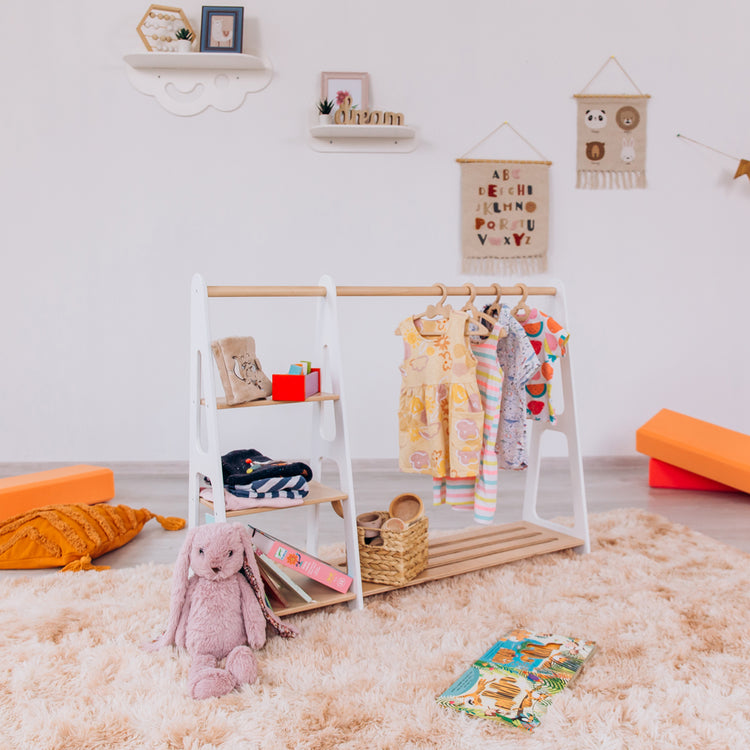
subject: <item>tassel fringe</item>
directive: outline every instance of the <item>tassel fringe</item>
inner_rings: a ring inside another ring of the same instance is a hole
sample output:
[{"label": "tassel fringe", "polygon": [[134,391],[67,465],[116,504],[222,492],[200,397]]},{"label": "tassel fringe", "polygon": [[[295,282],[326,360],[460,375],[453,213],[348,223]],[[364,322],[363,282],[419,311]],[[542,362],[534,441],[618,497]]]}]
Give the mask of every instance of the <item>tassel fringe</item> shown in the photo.
[{"label": "tassel fringe", "polygon": [[503,275],[527,275],[541,273],[547,271],[547,254],[535,256],[502,258],[492,257],[464,257],[462,263],[462,273],[477,275],[490,275],[494,276]]},{"label": "tassel fringe", "polygon": [[583,189],[639,189],[647,187],[646,175],[645,171],[608,171],[578,170],[577,175],[576,188]]},{"label": "tassel fringe", "polygon": [[98,571],[110,569],[110,566],[96,566],[92,564],[90,556],[86,555],[75,561],[68,564],[61,569],[61,572],[75,572],[89,570],[96,570]]},{"label": "tassel fringe", "polygon": [[186,523],[184,519],[176,517],[165,517],[154,514],[151,518],[155,518],[165,530],[179,530],[185,527]]}]

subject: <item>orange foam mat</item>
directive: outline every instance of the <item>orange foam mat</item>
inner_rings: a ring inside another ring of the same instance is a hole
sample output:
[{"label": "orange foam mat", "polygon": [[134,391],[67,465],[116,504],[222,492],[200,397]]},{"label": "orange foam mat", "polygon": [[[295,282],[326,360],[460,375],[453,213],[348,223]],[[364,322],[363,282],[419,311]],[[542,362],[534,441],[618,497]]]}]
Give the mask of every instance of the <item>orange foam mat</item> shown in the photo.
[{"label": "orange foam mat", "polygon": [[728,429],[666,409],[663,409],[636,431],[636,450],[649,456],[698,475],[746,492],[750,492],[750,435]]},{"label": "orange foam mat", "polygon": [[86,465],[76,465],[0,479],[0,521],[45,505],[60,504],[92,504],[112,499],[115,494],[113,470],[101,467]]}]

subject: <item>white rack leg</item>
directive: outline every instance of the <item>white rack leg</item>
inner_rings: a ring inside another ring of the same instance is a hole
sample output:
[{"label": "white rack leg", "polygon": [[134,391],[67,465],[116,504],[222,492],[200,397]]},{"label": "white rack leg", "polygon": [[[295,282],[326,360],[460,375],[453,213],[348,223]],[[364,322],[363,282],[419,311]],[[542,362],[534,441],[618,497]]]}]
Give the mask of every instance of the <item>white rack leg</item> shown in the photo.
[{"label": "white rack leg", "polygon": [[[328,403],[332,405],[334,420],[334,435],[329,439],[323,434],[325,403],[319,402],[313,414],[311,467],[316,476],[320,476],[322,461],[325,457],[335,462],[339,476],[339,486],[348,497],[342,504],[344,516],[345,542],[348,573],[353,579],[352,590],[356,598],[350,602],[350,608],[359,609],[363,608],[362,586],[356,525],[356,507],[346,415],[346,397],[343,385],[342,365],[338,329],[336,287],[330,276],[324,275],[318,283],[326,288],[326,296],[321,298],[318,303],[316,342],[316,351],[321,367],[321,373],[330,379],[332,393],[338,393],[339,399]],[[317,552],[319,507],[315,505],[308,518],[308,550]]]},{"label": "white rack leg", "polygon": [[208,477],[212,485],[215,520],[221,522],[226,519],[216,403],[216,394],[209,322],[207,288],[204,279],[198,274],[194,274],[191,285],[190,397],[189,454],[189,527],[192,528],[198,524],[200,508],[199,496],[201,475]]},{"label": "white rack leg", "polygon": [[[571,534],[583,540],[583,544],[575,550],[581,553],[588,553],[590,549],[590,538],[588,524],[582,461],[577,425],[573,383],[570,344],[568,350],[560,360],[561,364],[559,368],[563,391],[564,410],[557,415],[555,425],[532,420],[529,441],[529,461],[524,495],[523,512],[523,520],[563,533]],[[574,521],[573,528],[554,523],[540,517],[537,511],[537,504],[541,458],[541,437],[546,429],[562,432],[566,437],[571,484]]]}]

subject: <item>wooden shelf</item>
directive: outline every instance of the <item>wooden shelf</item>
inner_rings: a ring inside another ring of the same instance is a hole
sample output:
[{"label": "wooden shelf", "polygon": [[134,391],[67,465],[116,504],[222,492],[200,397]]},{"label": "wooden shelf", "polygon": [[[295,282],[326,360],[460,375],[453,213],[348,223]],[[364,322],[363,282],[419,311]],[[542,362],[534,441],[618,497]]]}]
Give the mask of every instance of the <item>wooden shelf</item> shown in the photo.
[{"label": "wooden shelf", "polygon": [[264,57],[239,53],[197,52],[154,52],[131,53],[124,57],[127,75],[131,83],[139,92],[153,97],[168,111],[179,116],[194,116],[211,107],[223,112],[230,112],[241,106],[248,94],[260,91],[270,84],[273,73],[271,61]]},{"label": "wooden shelf", "polygon": [[317,125],[310,128],[310,145],[314,150],[324,152],[382,152],[401,153],[413,151],[417,145],[415,129],[409,126],[383,125]]},{"label": "wooden shelf", "polygon": [[368,596],[444,578],[484,569],[541,554],[575,548],[584,544],[584,540],[524,521],[508,524],[487,526],[431,539],[428,543],[428,566],[422,573],[402,586],[392,586],[363,581],[363,596]]},{"label": "wooden shelf", "polygon": [[136,69],[189,70],[261,70],[265,68],[264,62],[261,58],[251,55],[238,53],[196,52],[181,53],[177,52],[146,52],[126,55],[123,60]]},{"label": "wooden shelf", "polygon": [[[309,493],[300,505],[288,506],[294,508],[329,502],[342,502],[348,499],[348,495],[342,491],[323,485],[316,481],[312,481],[308,483]],[[226,511],[227,517],[241,516],[273,511],[285,510],[284,508],[272,507],[263,507],[232,511]],[[200,497],[200,504],[210,509],[213,514],[214,506],[212,501]]]},{"label": "wooden shelf", "polygon": [[[366,597],[449,577],[464,574],[539,555],[579,547],[585,543],[581,539],[524,521],[500,525],[493,525],[442,536],[429,540],[427,569],[406,584],[394,586],[363,581],[363,596]],[[355,597],[352,593],[340,594],[305,577],[292,574],[294,578],[316,601],[307,603],[295,595],[286,608],[273,610],[281,617],[349,601]],[[330,562],[345,571],[345,559],[340,558]]]},{"label": "wooden shelf", "polygon": [[287,594],[286,590],[284,595],[288,597],[288,607],[274,608],[274,612],[280,617],[330,606],[336,604],[352,601],[356,597],[352,591],[342,594],[331,589],[310,579],[285,569],[286,573],[312,597],[314,601],[306,602],[295,593]]},{"label": "wooden shelf", "polygon": [[416,130],[411,127],[400,125],[344,125],[330,124],[311,127],[311,134],[318,138],[337,138],[341,137],[352,138],[392,138],[411,139],[415,137]]},{"label": "wooden shelf", "polygon": [[[319,392],[302,401],[279,401],[269,397],[263,399],[231,405],[228,405],[225,398],[217,397],[217,409],[232,409],[272,405],[291,404],[296,404],[327,401],[336,401],[340,397],[336,394],[323,392]],[[204,404],[203,399],[200,403]]]}]

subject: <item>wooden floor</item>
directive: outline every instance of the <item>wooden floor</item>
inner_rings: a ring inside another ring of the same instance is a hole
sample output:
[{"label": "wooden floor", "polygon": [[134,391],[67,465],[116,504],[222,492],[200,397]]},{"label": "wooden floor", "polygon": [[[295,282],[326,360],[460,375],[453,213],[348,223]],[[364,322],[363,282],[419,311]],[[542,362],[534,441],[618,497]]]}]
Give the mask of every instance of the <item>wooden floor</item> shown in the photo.
[{"label": "wooden floor", "polygon": [[[635,507],[659,514],[750,553],[750,496],[740,493],[698,492],[649,488],[647,482],[647,457],[635,456],[626,458],[592,458],[584,462],[585,482],[589,514],[605,512],[616,508]],[[360,460],[353,463],[357,511],[386,510],[391,500],[402,492],[414,492],[423,498],[432,531],[477,528],[470,514],[444,506],[433,507],[431,503],[431,479],[425,476],[401,474],[393,461]],[[187,518],[187,465],[174,464],[109,464],[115,474],[116,496],[112,503],[148,509],[156,513]],[[153,519],[137,537],[120,549],[99,558],[96,562],[120,568],[148,562],[173,563],[186,532],[167,532]],[[568,471],[565,459],[550,458],[543,461],[540,485],[539,512],[544,518],[570,516]],[[303,545],[305,540],[306,509],[291,508],[252,516],[253,522],[261,528],[294,544]],[[504,523],[520,520],[524,472],[502,472],[495,522]],[[343,522],[326,503],[320,511],[321,544],[325,547],[343,540]],[[0,464],[0,478],[55,467],[32,464]],[[0,571],[0,576],[47,575],[56,570]],[[335,473],[325,471],[322,480],[333,487],[337,484]]]}]

